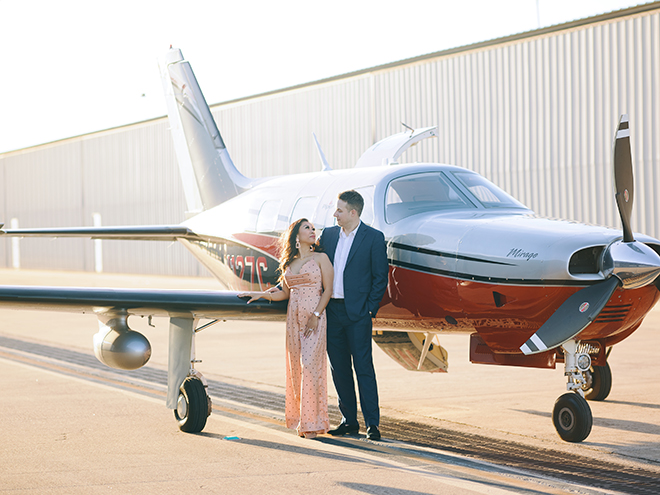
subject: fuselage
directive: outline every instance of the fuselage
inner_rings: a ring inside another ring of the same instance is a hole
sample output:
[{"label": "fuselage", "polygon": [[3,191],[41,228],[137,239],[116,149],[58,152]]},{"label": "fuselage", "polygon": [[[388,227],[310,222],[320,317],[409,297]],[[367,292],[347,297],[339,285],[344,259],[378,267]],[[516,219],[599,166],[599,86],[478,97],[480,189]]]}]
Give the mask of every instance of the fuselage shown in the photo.
[{"label": "fuselage", "polygon": [[[333,225],[338,192],[355,188],[366,199],[362,220],[385,233],[391,277],[375,325],[392,328],[413,328],[437,332],[453,330],[476,331],[494,353],[519,353],[519,348],[572,293],[611,275],[602,259],[607,247],[622,237],[618,230],[540,217],[476,173],[455,166],[432,164],[411,164],[328,171],[272,178],[256,182],[249,190],[184,222],[203,241],[181,240],[226,287],[236,290],[262,290],[277,283],[278,237],[292,222],[304,216],[316,226],[319,236],[324,228]],[[660,294],[653,284],[635,290],[616,290],[604,312],[578,337],[584,340],[596,340],[606,347],[624,338],[637,328]],[[660,240],[638,235],[638,239],[660,253]]]}]

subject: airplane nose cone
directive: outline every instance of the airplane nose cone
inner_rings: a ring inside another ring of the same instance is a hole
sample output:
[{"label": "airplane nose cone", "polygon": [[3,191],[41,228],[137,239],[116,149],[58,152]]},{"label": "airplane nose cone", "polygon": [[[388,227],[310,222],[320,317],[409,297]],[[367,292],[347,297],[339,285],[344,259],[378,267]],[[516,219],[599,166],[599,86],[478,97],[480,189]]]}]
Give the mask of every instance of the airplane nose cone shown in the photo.
[{"label": "airplane nose cone", "polygon": [[620,279],[625,289],[633,289],[642,287],[654,281],[660,273],[660,256],[654,251],[643,243],[637,241],[629,242],[617,241],[610,246],[605,255],[604,262],[604,267],[607,271],[612,270],[613,275]]}]

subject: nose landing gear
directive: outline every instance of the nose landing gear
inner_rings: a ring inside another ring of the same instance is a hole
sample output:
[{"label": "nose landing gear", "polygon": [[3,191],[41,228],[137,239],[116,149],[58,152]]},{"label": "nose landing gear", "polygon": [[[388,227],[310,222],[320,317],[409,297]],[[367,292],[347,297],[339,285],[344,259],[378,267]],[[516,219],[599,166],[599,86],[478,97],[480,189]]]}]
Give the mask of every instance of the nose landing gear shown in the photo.
[{"label": "nose landing gear", "polygon": [[570,442],[580,442],[587,438],[591,430],[593,420],[591,411],[587,402],[579,393],[573,392],[568,392],[559,397],[555,403],[553,411],[553,423],[559,436],[564,440]]},{"label": "nose landing gear", "polygon": [[565,374],[568,378],[567,388],[569,392],[559,397],[555,403],[553,411],[553,423],[559,436],[564,440],[570,442],[581,442],[586,439],[591,431],[593,420],[592,412],[584,396],[584,388],[586,384],[584,373],[592,367],[587,354],[578,354],[578,343],[572,339],[563,344]]}]

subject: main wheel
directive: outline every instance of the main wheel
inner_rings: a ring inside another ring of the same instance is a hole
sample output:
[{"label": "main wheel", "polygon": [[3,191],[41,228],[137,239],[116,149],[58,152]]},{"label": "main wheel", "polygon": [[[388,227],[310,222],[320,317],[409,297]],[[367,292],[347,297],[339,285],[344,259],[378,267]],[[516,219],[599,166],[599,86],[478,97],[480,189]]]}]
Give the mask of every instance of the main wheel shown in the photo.
[{"label": "main wheel", "polygon": [[559,397],[555,403],[553,411],[553,422],[559,436],[564,440],[570,442],[580,442],[587,438],[591,430],[593,421],[592,413],[588,404],[584,398],[577,393],[569,392]]},{"label": "main wheel", "polygon": [[610,367],[607,362],[604,366],[593,366],[587,371],[583,372],[585,383],[582,388],[585,394],[585,399],[589,400],[600,401],[604,400],[610,394],[612,383],[612,375]]},{"label": "main wheel", "polygon": [[204,385],[200,379],[192,376],[188,376],[181,385],[177,403],[177,407],[174,411],[174,415],[178,422],[180,430],[189,433],[194,433],[202,431],[206,423],[207,418],[210,414],[211,408],[210,398],[207,395]]}]

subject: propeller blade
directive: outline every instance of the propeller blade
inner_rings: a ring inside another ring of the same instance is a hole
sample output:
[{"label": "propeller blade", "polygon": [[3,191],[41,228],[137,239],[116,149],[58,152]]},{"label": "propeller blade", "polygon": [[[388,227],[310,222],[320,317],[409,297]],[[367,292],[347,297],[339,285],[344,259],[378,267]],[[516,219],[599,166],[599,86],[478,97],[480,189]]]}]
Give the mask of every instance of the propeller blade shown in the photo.
[{"label": "propeller blade", "polygon": [[613,276],[604,281],[581,290],[569,297],[539,329],[536,333],[521,346],[520,350],[526,355],[542,352],[555,347],[574,337],[590,324],[598,315],[607,303],[620,282],[616,277]]},{"label": "propeller blade", "polygon": [[615,138],[613,156],[616,192],[615,196],[623,227],[623,242],[633,242],[634,240],[630,223],[634,194],[634,185],[631,153],[630,144],[628,116],[624,114],[620,119]]}]

